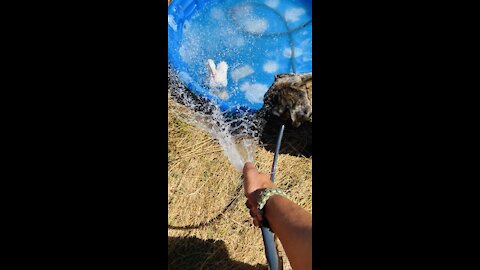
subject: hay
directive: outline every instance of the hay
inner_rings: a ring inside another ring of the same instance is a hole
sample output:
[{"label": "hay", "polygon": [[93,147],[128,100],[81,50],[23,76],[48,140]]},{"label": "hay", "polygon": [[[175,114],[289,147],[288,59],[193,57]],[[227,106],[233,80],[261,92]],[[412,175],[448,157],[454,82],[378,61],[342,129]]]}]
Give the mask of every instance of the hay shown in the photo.
[{"label": "hay", "polygon": [[[244,205],[246,201],[241,186],[240,173],[230,164],[219,145],[203,131],[181,120],[181,115],[187,113],[188,109],[169,98],[168,105],[168,224],[177,227],[197,225],[217,217],[219,213],[223,214],[206,225],[195,229],[168,229],[169,243],[168,258],[169,269],[267,269],[262,239],[260,230],[252,225],[248,210]],[[292,199],[312,214],[312,159],[281,154],[278,159],[278,167],[276,175],[276,184],[287,192]],[[257,146],[255,163],[261,172],[269,172],[274,153]],[[285,269],[291,268],[285,258]],[[225,209],[230,202],[230,207]]]}]

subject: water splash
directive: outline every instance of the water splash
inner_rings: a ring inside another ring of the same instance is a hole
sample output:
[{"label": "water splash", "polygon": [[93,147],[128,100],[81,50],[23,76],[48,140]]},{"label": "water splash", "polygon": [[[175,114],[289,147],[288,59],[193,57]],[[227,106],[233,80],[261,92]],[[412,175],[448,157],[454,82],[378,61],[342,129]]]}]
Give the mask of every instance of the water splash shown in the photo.
[{"label": "water splash", "polygon": [[[274,80],[274,73],[282,73],[311,71],[311,59],[308,54],[302,55],[303,51],[311,51],[311,30],[300,36],[300,29],[311,26],[311,17],[298,1],[287,0],[283,1],[271,0],[245,1],[227,0],[220,3],[212,2],[199,5],[195,13],[190,16],[179,13],[179,20],[175,21],[169,18],[169,38],[172,34],[174,42],[169,43],[169,57],[182,72],[178,75],[169,65],[169,93],[180,103],[190,109],[190,113],[182,114],[176,113],[181,119],[205,131],[220,144],[229,160],[238,171],[242,170],[246,161],[254,162],[256,146],[262,130],[265,126],[265,120],[248,113],[233,116],[220,109],[215,102],[192,94],[182,82],[194,88],[195,93],[207,93],[203,87],[208,88],[208,94],[225,101],[218,101],[222,108],[236,104],[256,110],[262,109],[264,95]],[[208,74],[206,65],[209,58],[215,63],[224,61],[229,65],[228,84],[220,90],[205,82]],[[197,82],[202,87],[198,87],[190,82]],[[172,14],[176,14],[174,9]]]},{"label": "water splash", "polygon": [[[169,26],[169,58],[174,67],[183,72],[188,73],[189,79],[202,85],[208,75],[208,70],[205,66],[209,58],[216,63],[224,61],[228,64],[228,85],[220,93],[201,87],[193,86],[196,93],[201,92],[207,92],[220,98],[219,105],[223,108],[232,104],[238,104],[256,110],[260,110],[263,104],[263,96],[274,81],[273,74],[290,73],[302,73],[311,71],[311,57],[303,57],[302,52],[311,51],[311,15],[307,13],[308,7],[301,1],[291,0],[277,1],[255,0],[226,0],[221,2],[215,1],[205,1],[192,9],[188,16],[181,12],[170,12],[177,20],[175,26]],[[301,35],[299,30],[305,28],[307,35]],[[265,67],[267,61],[272,61]],[[288,14],[290,21],[285,18]]]},{"label": "water splash", "polygon": [[233,117],[226,112],[222,111],[215,103],[206,99],[197,96],[191,93],[181,81],[177,72],[168,66],[168,80],[169,84],[168,89],[169,94],[188,109],[188,113],[184,113],[174,110],[172,112],[181,119],[197,127],[206,132],[220,144],[226,156],[237,171],[241,172],[246,162],[254,162],[256,146],[259,140],[259,133],[263,124],[262,120],[257,118],[253,115],[246,112]]}]

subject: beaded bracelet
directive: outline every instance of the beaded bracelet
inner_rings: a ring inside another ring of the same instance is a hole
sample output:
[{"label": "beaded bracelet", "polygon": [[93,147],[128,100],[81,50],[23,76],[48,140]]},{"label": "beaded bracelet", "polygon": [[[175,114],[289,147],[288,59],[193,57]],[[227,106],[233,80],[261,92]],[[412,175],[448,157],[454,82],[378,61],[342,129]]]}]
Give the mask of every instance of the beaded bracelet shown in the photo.
[{"label": "beaded bracelet", "polygon": [[288,198],[288,197],[285,192],[277,188],[266,188],[266,189],[262,191],[259,195],[258,200],[258,209],[262,217],[262,223],[261,221],[263,227],[269,228],[268,222],[267,221],[264,215],[264,210],[263,210],[269,198],[274,195],[279,195]]}]

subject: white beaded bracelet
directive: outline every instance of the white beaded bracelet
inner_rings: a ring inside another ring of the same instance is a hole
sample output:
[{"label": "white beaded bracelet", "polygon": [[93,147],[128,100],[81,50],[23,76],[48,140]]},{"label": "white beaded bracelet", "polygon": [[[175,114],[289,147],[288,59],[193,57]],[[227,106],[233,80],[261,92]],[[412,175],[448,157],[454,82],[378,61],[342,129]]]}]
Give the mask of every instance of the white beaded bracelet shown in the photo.
[{"label": "white beaded bracelet", "polygon": [[269,228],[268,223],[265,218],[263,208],[265,207],[266,203],[271,196],[276,195],[284,196],[284,197],[288,198],[288,197],[285,192],[277,188],[267,188],[261,192],[258,197],[258,209],[260,213],[262,216],[262,226],[265,227]]}]

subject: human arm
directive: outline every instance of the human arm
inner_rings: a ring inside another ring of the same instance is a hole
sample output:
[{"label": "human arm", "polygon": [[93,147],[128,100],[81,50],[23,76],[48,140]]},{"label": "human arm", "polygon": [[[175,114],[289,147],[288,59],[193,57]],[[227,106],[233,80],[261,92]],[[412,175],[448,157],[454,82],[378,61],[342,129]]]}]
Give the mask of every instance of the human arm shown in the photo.
[{"label": "human arm", "polygon": [[[273,195],[267,201],[263,209],[265,218],[268,222],[271,229],[279,238],[292,266],[294,270],[305,269],[312,269],[312,218],[311,214],[290,200],[280,195]],[[268,174],[259,173],[252,163],[246,163],[243,170],[245,195],[247,198],[247,206],[250,210],[250,214],[253,218],[253,222],[257,227],[261,223],[262,217],[257,208],[258,202],[258,196],[265,188],[275,188],[275,187]]]}]

